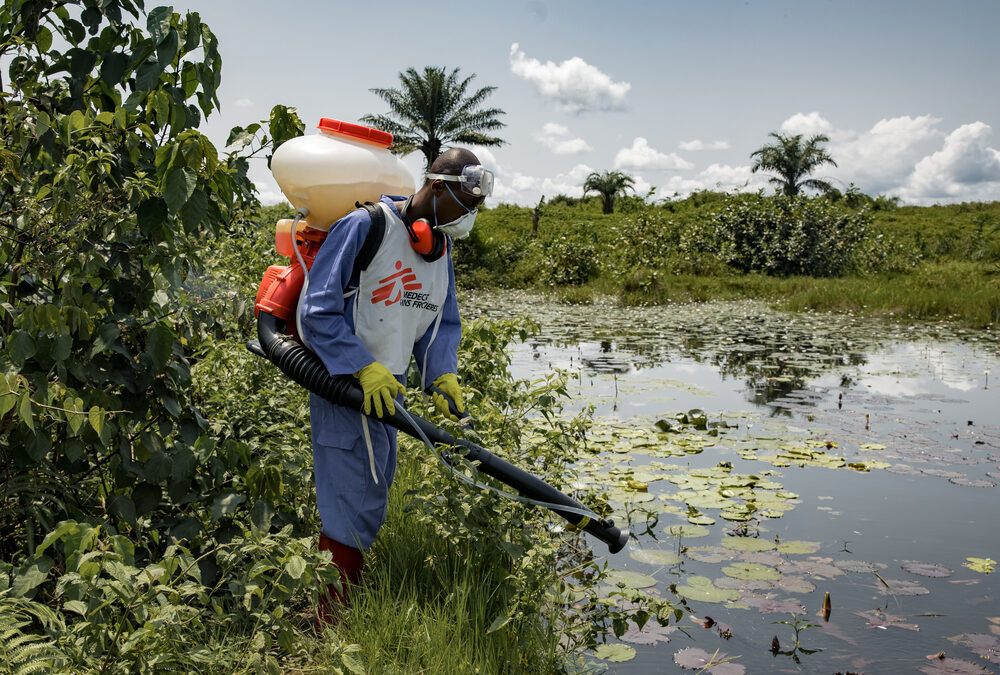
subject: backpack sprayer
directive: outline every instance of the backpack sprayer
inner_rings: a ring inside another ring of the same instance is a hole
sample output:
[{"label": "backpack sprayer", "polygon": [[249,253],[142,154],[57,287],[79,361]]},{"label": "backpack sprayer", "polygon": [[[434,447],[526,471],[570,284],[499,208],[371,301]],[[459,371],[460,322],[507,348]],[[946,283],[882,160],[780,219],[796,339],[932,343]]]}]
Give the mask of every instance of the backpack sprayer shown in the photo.
[{"label": "backpack sprayer", "polygon": [[[350,211],[358,201],[377,201],[382,194],[408,195],[415,191],[411,176],[403,163],[387,151],[393,140],[390,133],[325,118],[320,122],[318,135],[298,137],[281,145],[272,157],[271,169],[285,196],[299,209],[296,219],[279,221],[276,230],[277,252],[292,259],[290,265],[269,267],[261,282],[254,305],[259,337],[247,343],[248,350],[271,361],[289,378],[332,403],[361,411],[364,394],[353,376],[331,376],[319,357],[303,344],[297,318],[300,296],[308,288],[308,271],[325,238],[331,224]],[[450,466],[457,451],[480,471],[519,491],[520,495],[497,492],[526,503],[544,506],[608,545],[613,554],[623,549],[629,538],[628,531],[617,528],[612,520],[603,518],[534,475],[508,463],[475,443],[455,436],[396,404],[396,412],[376,419],[425,442],[437,455],[435,444],[446,448],[437,456]],[[480,488],[489,488],[456,471],[455,475]]]}]

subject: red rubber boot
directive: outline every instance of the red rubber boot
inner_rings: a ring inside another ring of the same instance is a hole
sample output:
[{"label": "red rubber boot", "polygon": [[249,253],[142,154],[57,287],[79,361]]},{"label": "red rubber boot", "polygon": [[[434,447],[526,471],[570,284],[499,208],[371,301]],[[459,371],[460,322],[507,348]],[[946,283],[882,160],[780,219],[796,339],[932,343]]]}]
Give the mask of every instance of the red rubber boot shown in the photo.
[{"label": "red rubber boot", "polygon": [[328,585],[329,598],[321,598],[319,608],[318,629],[336,620],[339,613],[338,606],[349,607],[350,602],[345,589],[348,584],[355,585],[359,583],[364,561],[362,551],[333,540],[321,533],[319,543],[319,551],[330,551],[332,558],[332,563],[339,568],[343,590],[339,593],[334,585]]}]

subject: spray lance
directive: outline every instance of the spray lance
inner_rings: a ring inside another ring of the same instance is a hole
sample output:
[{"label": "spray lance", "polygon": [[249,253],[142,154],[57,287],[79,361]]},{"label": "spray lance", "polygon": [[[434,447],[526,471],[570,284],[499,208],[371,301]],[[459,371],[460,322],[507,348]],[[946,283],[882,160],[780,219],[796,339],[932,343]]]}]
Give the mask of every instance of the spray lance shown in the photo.
[{"label": "spray lance", "polygon": [[[322,135],[296,138],[280,146],[272,158],[272,171],[286,195],[300,209],[294,221],[279,221],[276,233],[276,246],[279,253],[291,258],[289,266],[270,266],[262,279],[256,298],[257,338],[246,343],[250,351],[271,361],[288,377],[311,392],[335,404],[361,411],[364,400],[362,389],[353,376],[331,376],[320,358],[303,344],[297,323],[299,299],[308,287],[308,271],[326,236],[328,228],[310,220],[310,199],[330,209],[329,185],[292,185],[287,175],[282,179],[283,165],[294,164],[295,145],[313,139],[305,154],[312,163],[317,155],[315,139],[321,139],[320,150],[326,151],[336,163],[347,163],[358,169],[358,147],[381,163],[379,177],[385,177],[385,161],[400,162],[386,150],[391,141],[374,135],[384,132],[339,122],[334,134],[327,128],[334,120],[323,119],[320,126]],[[457,438],[438,426],[412,413],[397,403],[395,413],[375,419],[421,440],[436,452],[438,446],[444,447],[438,457],[451,466],[457,454],[476,466],[477,470],[513,488],[519,495],[496,491],[523,502],[548,508],[575,526],[607,544],[612,554],[620,551],[628,541],[628,531],[617,528],[612,520],[600,516],[536,476],[509,463],[466,438]],[[409,180],[409,185],[368,185],[374,200],[381,194],[406,194],[412,190],[412,180],[400,161],[402,181]],[[492,488],[455,471],[456,476],[481,488]],[[358,194],[358,180],[356,172],[350,183],[353,196]],[[332,223],[329,213],[324,213],[320,222]],[[327,190],[320,201],[316,196],[321,189]],[[355,204],[349,201],[341,216]]]}]

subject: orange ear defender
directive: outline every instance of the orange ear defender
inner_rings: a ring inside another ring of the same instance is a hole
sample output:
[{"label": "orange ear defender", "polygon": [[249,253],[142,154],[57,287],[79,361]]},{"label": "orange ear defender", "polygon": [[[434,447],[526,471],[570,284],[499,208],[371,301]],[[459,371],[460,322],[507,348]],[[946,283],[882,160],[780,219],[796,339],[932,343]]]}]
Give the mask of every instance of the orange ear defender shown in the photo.
[{"label": "orange ear defender", "polygon": [[412,248],[428,262],[432,262],[441,258],[446,249],[446,238],[444,234],[432,228],[426,219],[419,219],[408,225],[407,229]]}]

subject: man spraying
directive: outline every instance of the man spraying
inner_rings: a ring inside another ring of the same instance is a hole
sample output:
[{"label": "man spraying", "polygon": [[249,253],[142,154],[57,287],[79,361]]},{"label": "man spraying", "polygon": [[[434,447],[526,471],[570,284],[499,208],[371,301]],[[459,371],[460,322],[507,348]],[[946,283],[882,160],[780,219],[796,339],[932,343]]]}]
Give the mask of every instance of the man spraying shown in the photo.
[{"label": "man spraying", "polygon": [[[332,375],[353,374],[364,392],[364,414],[392,414],[405,389],[402,383],[412,353],[421,374],[421,390],[432,389],[435,407],[450,418],[449,401],[459,413],[465,412],[462,392],[457,379],[457,352],[461,331],[451,254],[451,238],[462,238],[470,233],[479,206],[492,191],[493,176],[468,149],[452,149],[436,158],[419,190],[409,198],[382,195],[377,207],[384,219],[362,208],[351,212],[333,225],[310,270],[310,282],[301,305],[301,335]],[[345,581],[356,584],[363,568],[363,551],[370,547],[386,517],[388,494],[396,469],[396,429],[311,393],[310,402],[317,503],[322,525],[319,550],[329,550]],[[347,598],[331,590],[331,596],[345,603]]]}]

